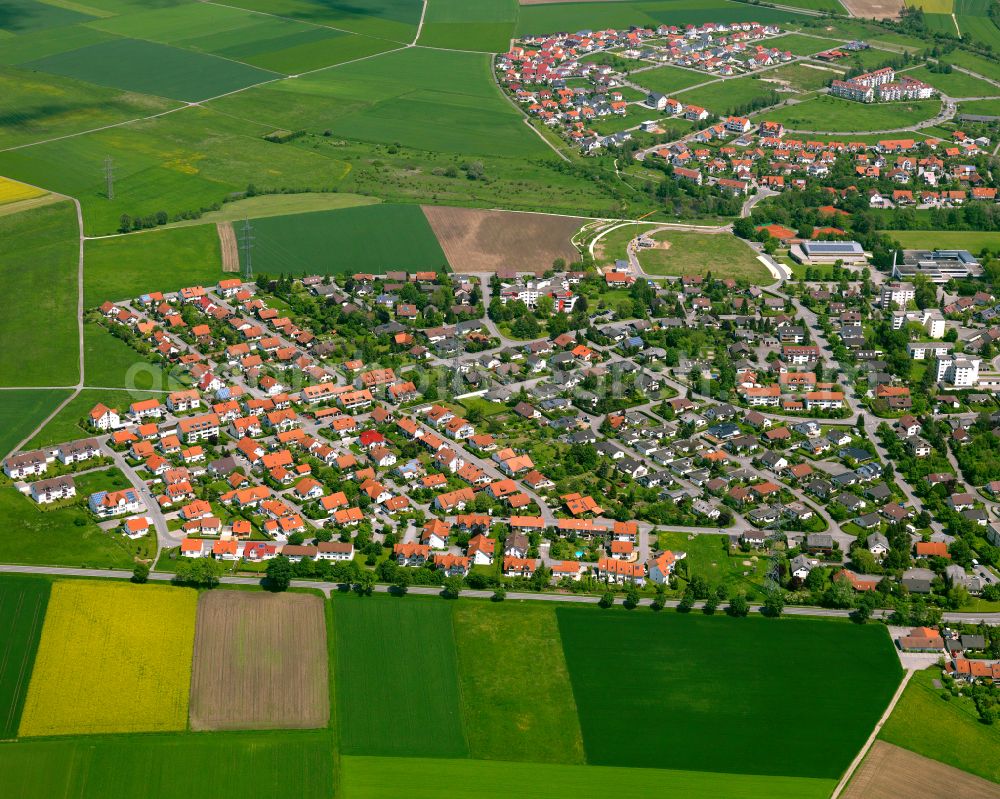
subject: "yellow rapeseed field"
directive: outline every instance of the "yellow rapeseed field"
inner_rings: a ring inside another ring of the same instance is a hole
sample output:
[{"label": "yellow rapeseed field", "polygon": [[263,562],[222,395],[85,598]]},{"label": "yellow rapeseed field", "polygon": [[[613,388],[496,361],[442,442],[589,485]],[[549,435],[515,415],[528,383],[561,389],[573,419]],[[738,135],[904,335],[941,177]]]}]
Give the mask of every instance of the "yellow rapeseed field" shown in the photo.
[{"label": "yellow rapeseed field", "polygon": [[185,730],[187,723],[197,597],[193,589],[92,581],[67,581],[54,583],[19,731],[20,736]]},{"label": "yellow rapeseed field", "polygon": [[0,177],[0,205],[13,202],[39,197],[48,193],[45,191],[4,177]]}]

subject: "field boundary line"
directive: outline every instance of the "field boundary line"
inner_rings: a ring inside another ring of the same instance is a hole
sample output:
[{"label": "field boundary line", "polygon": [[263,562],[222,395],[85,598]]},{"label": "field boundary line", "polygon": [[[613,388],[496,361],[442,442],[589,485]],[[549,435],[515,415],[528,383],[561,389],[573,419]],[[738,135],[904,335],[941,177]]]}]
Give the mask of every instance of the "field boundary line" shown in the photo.
[{"label": "field boundary line", "polygon": [[416,46],[422,32],[427,8],[427,0],[422,0],[422,8],[420,17],[415,35],[410,45],[411,46]]},{"label": "field boundary line", "polygon": [[883,726],[884,726],[902,695],[904,690],[915,672],[913,669],[907,669],[889,704],[872,731],[865,743],[844,774],[831,795],[831,799],[838,799],[853,775],[871,748]]},{"label": "field boundary line", "polygon": [[199,3],[226,8],[231,10],[271,17],[295,23],[331,30],[350,35],[361,36],[368,38],[395,42],[398,40],[388,39],[359,33],[327,24],[298,19],[268,12],[240,7],[218,2],[214,0],[198,0]]}]

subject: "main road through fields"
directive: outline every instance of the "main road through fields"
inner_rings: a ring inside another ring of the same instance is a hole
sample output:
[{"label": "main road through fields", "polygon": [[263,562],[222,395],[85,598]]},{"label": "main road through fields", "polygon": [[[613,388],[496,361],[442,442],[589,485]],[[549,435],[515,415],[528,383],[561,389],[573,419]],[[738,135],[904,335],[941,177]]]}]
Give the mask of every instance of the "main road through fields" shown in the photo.
[{"label": "main road through fields", "polygon": [[[108,579],[131,579],[133,573],[123,570],[108,570],[60,567],[0,564],[0,573],[38,574],[51,576]],[[507,592],[507,599],[558,602],[581,604],[597,604],[601,599],[596,595],[522,592]],[[947,612],[943,614],[943,621],[976,624],[1000,625],[1000,613],[963,613]],[[831,617],[849,617],[850,610],[800,606],[786,606],[783,614],[792,616]],[[292,587],[317,589],[329,596],[334,592],[345,593],[351,590],[349,586],[328,582],[305,580],[292,580]],[[263,579],[255,577],[223,576],[220,583],[231,585],[260,586]],[[418,595],[441,595],[441,589],[437,587],[413,586],[407,592]],[[465,597],[488,599],[494,595],[491,591],[470,589],[462,592]],[[175,576],[168,573],[153,572],[148,576],[151,581],[168,582]],[[887,617],[892,611],[884,609],[875,611],[874,615],[877,619]],[[381,593],[388,593],[393,589],[386,585],[376,585],[374,591]],[[644,597],[638,602],[642,606],[652,605],[652,598]],[[665,605],[672,608],[680,604],[675,600],[668,600]],[[761,609],[761,605],[751,605],[751,612],[758,613]],[[694,607],[699,610],[703,603],[697,602]]]}]

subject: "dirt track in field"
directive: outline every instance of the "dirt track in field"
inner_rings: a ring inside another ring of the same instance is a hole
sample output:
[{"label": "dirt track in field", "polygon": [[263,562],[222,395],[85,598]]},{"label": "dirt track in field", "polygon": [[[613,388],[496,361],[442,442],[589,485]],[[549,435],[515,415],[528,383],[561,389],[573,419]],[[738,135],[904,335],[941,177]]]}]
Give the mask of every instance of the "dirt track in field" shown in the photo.
[{"label": "dirt track in field", "polygon": [[193,730],[268,729],[300,729],[326,727],[329,717],[328,657],[323,599],[306,594],[279,594],[215,591],[203,594],[198,605],[190,702],[190,723]]},{"label": "dirt track in field", "polygon": [[434,206],[423,206],[423,210],[453,270],[458,273],[475,272],[493,272],[503,268],[514,268],[520,271],[532,271],[539,274],[551,268],[554,259],[563,258],[569,264],[579,259],[579,252],[570,242],[571,238],[587,220],[579,218],[554,216],[541,214]]},{"label": "dirt track in field", "polygon": [[870,19],[874,17],[880,19],[897,19],[904,5],[903,0],[840,0],[851,16]]},{"label": "dirt track in field", "polygon": [[1000,786],[978,777],[882,741],[877,740],[842,795],[842,799],[947,799],[953,797],[976,797],[980,799],[1000,799]]},{"label": "dirt track in field", "polygon": [[231,222],[218,222],[216,225],[220,243],[222,262],[222,271],[235,273],[240,271],[240,263],[237,239]]}]

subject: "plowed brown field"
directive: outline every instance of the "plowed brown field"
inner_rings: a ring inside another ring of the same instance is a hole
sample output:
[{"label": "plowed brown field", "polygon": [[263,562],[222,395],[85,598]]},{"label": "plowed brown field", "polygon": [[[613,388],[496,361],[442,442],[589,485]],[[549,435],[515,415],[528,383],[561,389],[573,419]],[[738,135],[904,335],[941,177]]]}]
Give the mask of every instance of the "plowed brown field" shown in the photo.
[{"label": "plowed brown field", "polygon": [[842,795],[843,799],[944,799],[950,797],[976,797],[980,799],[1000,799],[1000,786],[973,775],[882,741],[877,740]]},{"label": "plowed brown field", "polygon": [[573,217],[549,216],[544,214],[433,206],[423,206],[424,212],[453,270],[460,273],[473,272],[495,272],[500,269],[515,269],[540,274],[551,267],[554,259],[563,258],[568,264],[578,260],[579,253],[569,240],[587,220]]},{"label": "plowed brown field", "polygon": [[329,716],[328,657],[323,599],[312,595],[253,593],[238,591],[210,591],[201,596],[198,607],[190,704],[190,725],[195,730],[314,728],[327,726]]}]

